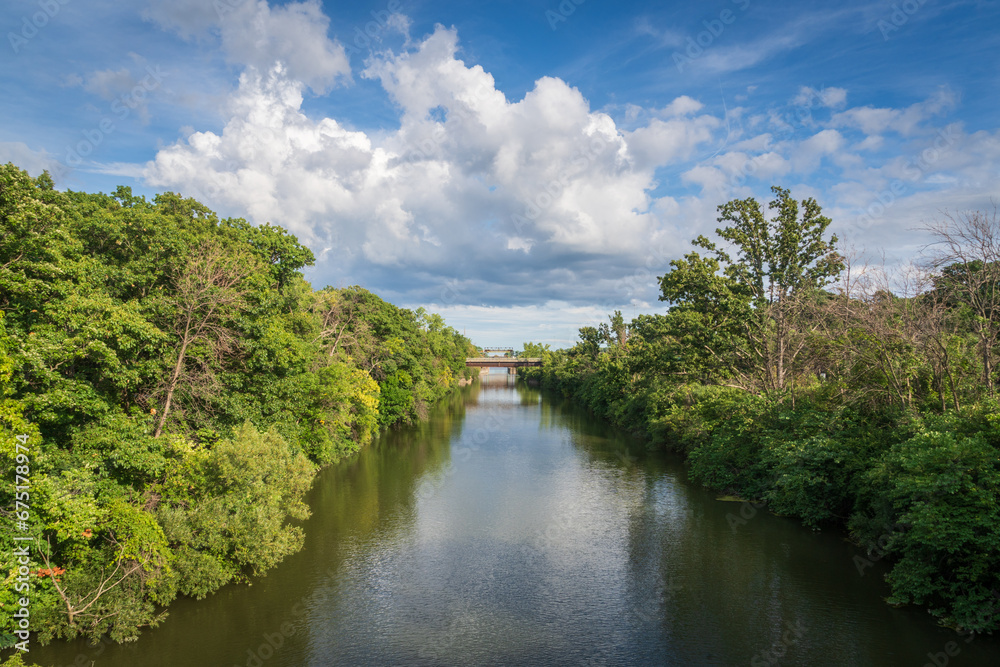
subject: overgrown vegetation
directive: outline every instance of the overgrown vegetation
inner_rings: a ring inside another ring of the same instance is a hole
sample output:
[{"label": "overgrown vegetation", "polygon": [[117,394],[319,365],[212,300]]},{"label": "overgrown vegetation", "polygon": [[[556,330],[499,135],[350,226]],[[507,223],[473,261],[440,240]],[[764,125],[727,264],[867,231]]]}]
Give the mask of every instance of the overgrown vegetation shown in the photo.
[{"label": "overgrown vegetation", "polygon": [[829,223],[812,199],[797,204],[786,191],[775,187],[769,218],[753,198],[720,205],[720,245],[700,236],[694,243],[710,254],[693,253],[671,263],[671,270],[660,279],[661,299],[671,304],[666,315],[641,315],[627,325],[619,312],[605,325],[580,329],[580,342],[567,351],[526,344],[524,355],[543,357],[545,366],[522,373],[581,401],[595,413],[686,455],[692,479],[720,491],[767,503],[774,513],[799,517],[807,526],[844,526],[869,555],[856,561],[860,571],[882,557],[892,562],[890,603],[925,605],[946,624],[973,632],[1000,628],[1000,414],[995,394],[1000,336],[1000,216],[974,212],[946,219],[928,228],[938,243],[923,266],[899,269],[893,274],[878,267],[856,265],[836,251],[836,237],[824,238]]},{"label": "overgrown vegetation", "polygon": [[[115,641],[133,640],[143,626],[156,626],[178,594],[200,598],[271,568],[302,545],[302,529],[295,522],[309,516],[302,500],[317,467],[337,461],[367,443],[380,428],[419,419],[468,372],[463,363],[472,345],[436,315],[399,309],[360,287],[313,290],[299,271],[313,262],[313,254],[282,228],[219,218],[199,202],[166,192],[150,202],[121,187],[112,195],[55,191],[47,173],[35,179],[10,164],[0,167],[0,459],[6,477],[0,495],[4,524],[15,527],[14,471],[19,464],[30,468],[30,519],[22,529],[1,531],[0,566],[6,580],[0,594],[0,633],[6,646],[14,644],[15,536],[34,538],[30,579],[31,626],[40,639],[111,636]],[[17,436],[27,436],[29,463],[18,463]]]}]

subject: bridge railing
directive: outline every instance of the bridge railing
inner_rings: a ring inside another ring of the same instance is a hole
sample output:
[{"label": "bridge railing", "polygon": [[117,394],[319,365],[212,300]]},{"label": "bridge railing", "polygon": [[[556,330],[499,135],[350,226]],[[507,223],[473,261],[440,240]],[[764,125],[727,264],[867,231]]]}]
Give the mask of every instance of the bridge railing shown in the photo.
[{"label": "bridge railing", "polygon": [[542,366],[542,358],[527,358],[523,357],[517,358],[491,357],[478,357],[474,358],[466,358],[466,366],[483,366],[504,367],[527,366]]}]

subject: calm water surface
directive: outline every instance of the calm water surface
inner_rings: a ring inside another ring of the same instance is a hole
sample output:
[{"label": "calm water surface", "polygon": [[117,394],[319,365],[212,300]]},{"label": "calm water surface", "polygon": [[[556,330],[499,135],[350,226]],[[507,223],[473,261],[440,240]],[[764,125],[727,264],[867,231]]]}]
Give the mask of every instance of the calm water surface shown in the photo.
[{"label": "calm water surface", "polygon": [[796,522],[759,512],[735,528],[726,518],[741,508],[689,483],[679,459],[651,451],[565,403],[499,374],[488,376],[438,408],[427,423],[385,435],[351,461],[323,471],[313,487],[305,548],[251,586],[230,586],[205,601],[179,600],[165,623],[129,646],[90,647],[81,642],[33,649],[29,657],[45,665],[284,667],[347,665],[853,665],[920,667],[927,664],[962,666],[1000,666],[1000,642],[986,637],[969,641],[935,625],[926,612],[891,608],[881,600],[888,593],[877,565],[860,576],[852,558],[864,554],[833,532],[811,532]]}]

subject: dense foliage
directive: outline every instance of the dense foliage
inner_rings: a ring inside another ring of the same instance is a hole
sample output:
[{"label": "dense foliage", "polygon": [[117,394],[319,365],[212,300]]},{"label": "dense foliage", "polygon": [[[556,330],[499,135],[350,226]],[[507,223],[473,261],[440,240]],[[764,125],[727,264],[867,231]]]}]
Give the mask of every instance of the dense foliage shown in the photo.
[{"label": "dense foliage", "polygon": [[710,251],[708,258],[693,253],[675,262],[660,280],[662,299],[671,303],[665,315],[641,315],[627,325],[618,312],[605,325],[580,329],[580,342],[567,351],[526,344],[525,354],[544,358],[544,367],[522,372],[579,400],[596,413],[687,456],[691,478],[717,490],[767,504],[774,513],[798,517],[810,527],[845,527],[862,548],[855,562],[860,573],[882,558],[890,563],[891,603],[924,605],[951,626],[979,633],[1000,628],[1000,412],[994,395],[996,356],[1000,348],[1000,242],[1000,218],[974,212],[931,228],[940,243],[926,270],[902,269],[894,280],[882,268],[853,266],[833,250],[836,239],[822,239],[828,223],[813,200],[802,202],[803,215],[785,190],[774,188],[776,216],[767,220],[753,199],[720,205],[720,221],[733,224],[717,231],[729,251],[702,237],[694,243]]},{"label": "dense foliage", "polygon": [[225,584],[263,572],[302,546],[302,530],[295,522],[309,516],[302,499],[318,466],[334,462],[368,442],[379,428],[418,419],[470,372],[463,365],[471,344],[436,315],[400,309],[359,287],[313,291],[299,270],[313,262],[313,254],[282,228],[219,217],[198,202],[166,192],[150,202],[121,187],[112,195],[55,191],[47,174],[35,179],[10,164],[0,167],[0,464],[5,476],[0,496],[4,524],[15,526],[14,470],[19,468],[30,481],[30,517],[20,529],[1,531],[0,568],[6,580],[0,594],[0,632],[7,647],[14,643],[15,536],[32,537],[31,626],[41,641],[82,635],[127,640],[160,621],[168,604],[178,595],[204,597]]}]

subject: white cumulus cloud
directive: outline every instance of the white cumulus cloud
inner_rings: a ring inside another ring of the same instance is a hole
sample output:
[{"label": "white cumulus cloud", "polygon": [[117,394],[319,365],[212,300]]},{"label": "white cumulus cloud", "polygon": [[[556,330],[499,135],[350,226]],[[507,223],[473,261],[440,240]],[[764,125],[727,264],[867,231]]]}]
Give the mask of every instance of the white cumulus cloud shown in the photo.
[{"label": "white cumulus cloud", "polygon": [[180,189],[229,210],[243,211],[252,221],[277,221],[314,246],[334,248],[339,257],[387,266],[407,265],[440,272],[462,254],[488,256],[490,252],[561,256],[636,255],[658,232],[657,218],[649,213],[655,165],[690,153],[692,146],[707,139],[718,120],[707,116],[653,122],[640,136],[622,134],[608,115],[592,109],[581,93],[558,78],[541,78],[521,101],[509,102],[481,66],[468,66],[457,58],[456,32],[440,27],[412,50],[375,59],[363,75],[378,80],[402,111],[398,131],[371,135],[346,129],[333,118],[311,119],[302,110],[304,84],[281,64],[264,71],[248,67],[229,106],[230,119],[221,133],[197,132],[162,150],[146,168],[146,180],[153,186]]},{"label": "white cumulus cloud", "polygon": [[[609,111],[594,108],[581,91],[558,77],[541,77],[520,100],[508,99],[484,67],[461,60],[457,31],[439,26],[429,35],[406,44],[400,52],[383,51],[370,57],[359,76],[377,82],[398,111],[398,127],[364,130],[303,110],[304,95],[324,76],[280,56],[263,41],[266,57],[248,57],[237,88],[228,99],[222,130],[188,132],[186,138],[165,147],[143,168],[147,184],[192,195],[227,213],[284,225],[318,252],[313,278],[333,284],[373,284],[386,296],[456,308],[484,304],[601,303],[600,309],[656,303],[656,280],[696,235],[715,228],[718,205],[734,197],[769,198],[768,185],[789,186],[798,199],[815,193],[828,213],[856,219],[894,178],[907,178],[907,189],[883,215],[885,229],[900,229],[901,215],[938,183],[967,184],[968,193],[985,191],[1000,159],[995,135],[971,141],[955,127],[935,157],[918,167],[885,157],[881,137],[888,132],[894,148],[919,154],[934,142],[930,124],[957,102],[946,90],[906,108],[847,107],[847,92],[840,88],[799,89],[811,104],[832,109],[830,121],[795,128],[776,114],[741,108],[729,110],[729,120],[704,112],[702,102],[682,95],[663,108],[621,107],[627,128],[619,127]],[[311,25],[305,35],[325,34],[326,20],[301,2],[287,20]],[[817,189],[811,179],[841,179],[844,188]],[[248,2],[266,21],[266,3]],[[240,52],[230,40],[227,53]]]},{"label": "white cumulus cloud", "polygon": [[217,34],[228,61],[266,71],[278,63],[283,64],[289,76],[304,83],[316,92],[324,92],[340,81],[350,79],[350,64],[344,47],[327,36],[329,22],[318,0],[295,2],[273,7],[265,0],[217,0],[210,2],[199,0],[152,0],[145,12],[146,17],[186,38],[210,39]]}]

